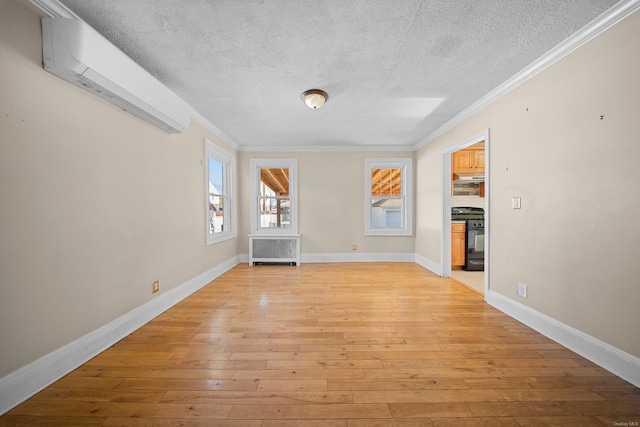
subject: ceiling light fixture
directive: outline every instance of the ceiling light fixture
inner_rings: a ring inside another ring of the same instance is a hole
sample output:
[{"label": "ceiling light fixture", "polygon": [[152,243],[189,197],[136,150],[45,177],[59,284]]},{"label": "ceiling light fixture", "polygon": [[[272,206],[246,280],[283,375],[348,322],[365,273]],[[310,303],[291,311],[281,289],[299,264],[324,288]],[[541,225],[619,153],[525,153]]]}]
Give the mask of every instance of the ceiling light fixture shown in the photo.
[{"label": "ceiling light fixture", "polygon": [[318,109],[322,107],[326,103],[328,99],[328,95],[325,91],[318,89],[309,89],[302,93],[301,97],[304,102],[309,108],[314,109]]}]

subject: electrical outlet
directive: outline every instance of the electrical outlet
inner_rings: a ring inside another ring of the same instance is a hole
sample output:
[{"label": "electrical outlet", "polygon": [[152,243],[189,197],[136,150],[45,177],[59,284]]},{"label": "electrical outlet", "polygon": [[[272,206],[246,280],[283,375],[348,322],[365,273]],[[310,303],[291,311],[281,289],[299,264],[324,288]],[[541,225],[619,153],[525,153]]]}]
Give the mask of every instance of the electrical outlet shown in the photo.
[{"label": "electrical outlet", "polygon": [[525,298],[527,297],[527,285],[523,283],[518,283],[517,288],[517,292],[518,296]]},{"label": "electrical outlet", "polygon": [[357,244],[353,244],[352,246],[352,250],[355,251],[357,251]]},{"label": "electrical outlet", "polygon": [[159,291],[159,281],[154,281],[152,284],[152,293],[155,293]]}]

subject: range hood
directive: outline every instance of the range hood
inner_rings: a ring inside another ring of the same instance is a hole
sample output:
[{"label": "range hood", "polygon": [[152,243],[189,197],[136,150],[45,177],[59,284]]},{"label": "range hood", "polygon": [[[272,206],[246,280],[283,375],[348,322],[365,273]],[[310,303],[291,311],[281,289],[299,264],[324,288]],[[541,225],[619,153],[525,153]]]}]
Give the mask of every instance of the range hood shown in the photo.
[{"label": "range hood", "polygon": [[458,179],[453,182],[457,181],[461,183],[476,182],[482,182],[486,181],[484,175],[476,175],[462,176],[458,175]]}]

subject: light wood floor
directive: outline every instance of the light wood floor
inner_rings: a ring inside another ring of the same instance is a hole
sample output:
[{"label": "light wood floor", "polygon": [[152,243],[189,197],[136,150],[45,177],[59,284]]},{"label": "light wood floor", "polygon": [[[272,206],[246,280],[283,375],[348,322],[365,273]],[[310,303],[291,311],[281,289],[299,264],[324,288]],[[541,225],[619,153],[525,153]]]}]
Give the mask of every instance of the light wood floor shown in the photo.
[{"label": "light wood floor", "polygon": [[459,283],[466,286],[484,296],[484,271],[472,271],[458,270],[452,269],[450,278]]},{"label": "light wood floor", "polygon": [[304,264],[300,267],[239,265],[120,342],[0,418],[0,425],[56,426],[331,427],[504,426],[611,426],[640,421],[640,390],[485,304],[479,294],[448,279],[442,279],[411,263],[384,264],[354,263],[350,264]]}]

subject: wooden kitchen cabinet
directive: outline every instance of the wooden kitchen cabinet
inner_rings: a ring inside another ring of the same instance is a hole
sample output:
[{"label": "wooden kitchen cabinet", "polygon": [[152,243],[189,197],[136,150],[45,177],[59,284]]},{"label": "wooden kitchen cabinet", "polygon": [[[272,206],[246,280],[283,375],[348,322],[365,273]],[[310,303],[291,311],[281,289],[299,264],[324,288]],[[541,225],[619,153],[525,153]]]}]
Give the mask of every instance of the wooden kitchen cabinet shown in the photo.
[{"label": "wooden kitchen cabinet", "polygon": [[451,260],[452,268],[460,268],[464,265],[465,261],[465,241],[466,223],[451,223]]},{"label": "wooden kitchen cabinet", "polygon": [[484,147],[478,148],[468,148],[453,153],[453,174],[484,174],[485,170],[484,163],[485,165],[485,154]]}]

